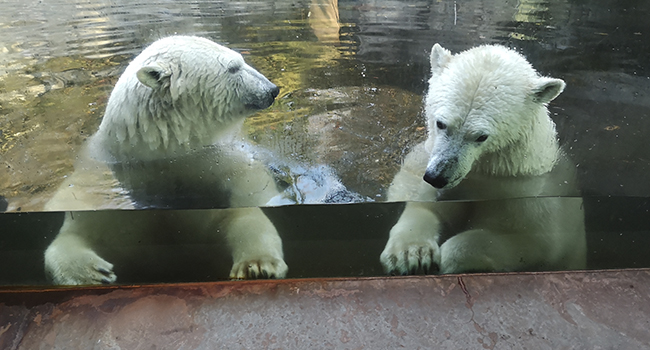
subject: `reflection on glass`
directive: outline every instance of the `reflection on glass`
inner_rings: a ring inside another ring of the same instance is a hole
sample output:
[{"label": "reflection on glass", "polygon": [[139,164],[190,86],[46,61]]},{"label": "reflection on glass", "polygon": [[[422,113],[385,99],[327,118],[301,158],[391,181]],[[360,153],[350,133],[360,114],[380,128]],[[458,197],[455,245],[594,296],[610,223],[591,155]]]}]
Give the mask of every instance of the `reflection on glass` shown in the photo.
[{"label": "reflection on glass", "polygon": [[[218,262],[230,254],[233,264],[222,263],[223,266],[232,266],[228,276],[232,279],[259,278],[282,278],[286,276],[287,266],[283,259],[282,243],[274,226],[259,208],[235,208],[237,209],[174,211],[119,211],[67,212],[62,227],[54,240],[45,251],[45,273],[50,282],[61,285],[84,285],[116,282],[122,270],[127,277],[131,268],[140,269],[139,263],[150,267],[149,275],[144,274],[144,278],[150,280],[150,276],[164,274],[161,267],[151,265],[157,252],[163,252],[173,260],[179,246],[191,242],[213,246],[221,240],[228,248],[205,252],[207,258],[216,256],[213,271],[219,271]],[[152,249],[151,245],[162,246],[163,249]],[[164,259],[165,255],[157,258]]]},{"label": "reflection on glass", "polygon": [[[231,214],[219,214],[234,209],[213,209],[209,210],[140,210],[61,213],[57,212],[7,213],[0,215],[1,238],[0,245],[0,285],[47,285],[52,283],[44,274],[44,252],[58,234],[65,215],[84,217],[90,220],[104,220],[112,232],[87,243],[99,257],[111,264],[118,284],[166,283],[228,280],[233,266],[233,253],[223,232],[193,231],[196,225],[183,225],[189,219],[224,217]],[[386,276],[379,257],[386,245],[390,228],[394,226],[403,211],[404,203],[362,203],[343,205],[306,205],[263,208],[264,212],[276,228],[282,240],[284,260],[288,267],[286,278]],[[583,199],[586,226],[587,268],[633,268],[650,266],[650,256],[647,255],[650,203],[646,198],[620,197],[592,197]],[[560,207],[578,202],[579,198],[529,198],[484,201],[481,206],[495,210],[509,206],[546,206]],[[440,210],[475,205],[472,201],[435,203]],[[529,270],[536,271],[554,269],[554,265],[526,265]],[[136,231],[130,229],[153,222],[153,230]],[[442,234],[439,242],[442,247],[449,237]],[[224,222],[214,221],[215,228]]]},{"label": "reflection on glass", "polygon": [[[645,131],[650,128],[648,37],[644,6],[597,2],[586,4],[567,1],[441,1],[286,1],[212,2],[42,1],[32,0],[4,5],[0,20],[4,25],[0,46],[0,209],[7,209],[0,217],[0,284],[43,283],[43,253],[53,241],[64,219],[61,213],[40,213],[44,210],[145,209],[141,219],[147,222],[150,208],[220,208],[234,204],[224,182],[182,191],[182,183],[162,188],[137,186],[151,169],[168,171],[167,164],[151,161],[140,175],[134,164],[122,165],[95,159],[86,149],[102,120],[110,93],[129,63],[145,47],[160,38],[175,34],[203,36],[243,54],[244,60],[281,89],[273,105],[245,119],[241,134],[226,147],[211,144],[184,160],[185,165],[204,162],[201,157],[220,163],[236,155],[251,160],[251,166],[232,170],[223,181],[247,181],[244,173],[266,174],[264,196],[241,198],[241,205],[362,203],[342,206],[298,206],[262,209],[283,239],[284,260],[289,266],[288,277],[384,275],[379,257],[404,204],[387,203],[391,187],[406,158],[427,138],[422,100],[430,75],[430,48],[436,42],[456,53],[481,44],[503,44],[525,55],[543,76],[559,77],[568,84],[563,93],[548,106],[557,129],[559,144],[573,163],[565,163],[577,176],[578,190],[583,196],[587,246],[587,268],[633,267],[650,266],[638,248],[647,244],[650,154],[645,146]],[[186,254],[196,259],[219,256],[223,261],[204,265],[223,267],[224,271],[195,273],[193,263],[161,264],[167,269],[143,268],[142,274],[127,272],[140,264],[152,268],[153,254],[136,263],[92,250],[112,265],[118,283],[228,279],[233,263],[228,241],[220,245],[198,240],[187,234],[189,247],[211,246]],[[176,242],[147,244],[163,260],[174,261]],[[447,191],[449,198],[486,201],[474,190],[480,185]],[[534,184],[517,177],[527,196],[540,196]],[[111,210],[111,222],[122,223],[128,214]],[[215,168],[201,168],[208,184]],[[499,206],[506,204],[488,195],[487,202]],[[542,265],[523,269],[552,269],[561,267]],[[398,199],[415,206],[416,197]],[[424,188],[431,189],[420,173],[418,179]],[[175,271],[175,277],[150,271]],[[184,180],[184,172],[166,176]],[[443,247],[447,237],[443,234],[438,244]],[[131,248],[136,256],[147,251]],[[177,215],[168,210],[155,215]],[[435,206],[454,207],[446,201]],[[518,199],[525,202],[542,199]]]}]

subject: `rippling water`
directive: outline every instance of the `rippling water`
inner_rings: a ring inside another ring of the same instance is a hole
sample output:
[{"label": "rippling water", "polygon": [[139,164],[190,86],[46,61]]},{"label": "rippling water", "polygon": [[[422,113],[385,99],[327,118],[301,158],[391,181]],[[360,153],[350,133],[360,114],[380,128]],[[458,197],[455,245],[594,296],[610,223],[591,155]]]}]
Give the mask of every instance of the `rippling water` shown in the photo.
[{"label": "rippling water", "polygon": [[[154,39],[171,34],[192,34],[206,36],[242,52],[248,61],[283,89],[276,106],[250,119],[248,131],[279,150],[304,150],[316,139],[339,137],[338,149],[349,150],[348,163],[333,164],[339,173],[350,172],[349,164],[385,159],[372,167],[374,174],[343,175],[350,186],[370,198],[380,198],[402,157],[404,148],[422,137],[419,107],[428,71],[427,57],[432,43],[438,42],[455,52],[477,44],[498,42],[521,49],[541,72],[564,78],[570,86],[551,108],[563,141],[580,167],[584,192],[595,195],[650,195],[650,186],[646,180],[650,156],[646,148],[639,149],[644,131],[649,127],[648,33],[645,21],[647,5],[613,6],[603,0],[589,5],[563,1],[505,1],[495,4],[482,1],[311,1],[246,1],[240,2],[164,1],[145,3],[122,1],[29,1],[5,3],[0,18],[3,34],[0,38],[0,101],[2,108],[0,150],[7,172],[0,174],[0,194],[12,198],[10,209],[38,210],[59,183],[69,174],[80,144],[97,127],[110,89],[128,61]],[[364,134],[364,122],[384,124],[383,140],[396,138],[393,148],[383,150],[371,134],[356,138],[325,135],[313,126],[352,112],[360,123],[346,126],[350,134]],[[311,148],[311,154],[290,151],[289,155],[320,162],[333,162],[326,140],[318,149]],[[367,143],[378,145],[370,152],[355,152]],[[299,135],[294,125],[313,125]],[[399,126],[389,119],[402,114]],[[363,188],[372,180],[380,187]],[[324,92],[310,97],[308,89]],[[284,131],[294,126],[289,138]],[[377,90],[384,96],[377,101]]]}]

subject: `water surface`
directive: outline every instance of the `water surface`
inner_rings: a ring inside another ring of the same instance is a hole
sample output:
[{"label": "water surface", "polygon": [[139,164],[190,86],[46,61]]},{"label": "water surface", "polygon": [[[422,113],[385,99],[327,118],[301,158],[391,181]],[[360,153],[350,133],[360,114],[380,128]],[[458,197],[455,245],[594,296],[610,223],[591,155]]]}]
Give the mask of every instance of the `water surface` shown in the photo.
[{"label": "water surface", "polygon": [[249,62],[283,89],[275,106],[249,119],[246,130],[253,140],[283,156],[333,167],[346,186],[370,199],[381,199],[408,146],[422,139],[421,100],[428,72],[428,52],[435,41],[455,52],[483,43],[500,43],[521,50],[541,73],[563,78],[569,87],[550,107],[564,145],[579,166],[583,191],[589,195],[649,196],[650,183],[647,179],[650,149],[644,146],[644,132],[650,125],[649,35],[645,21],[649,6],[642,2],[621,4],[613,2],[531,1],[502,1],[497,6],[481,1],[350,1],[202,2],[164,1],[145,3],[122,1],[27,1],[6,3],[0,17],[3,35],[0,41],[0,154],[5,171],[0,174],[0,193],[10,199],[9,210],[39,210],[58,185],[72,172],[73,163],[85,138],[94,132],[100,121],[109,92],[126,64],[147,44],[167,34],[189,34],[205,36],[242,52]]}]

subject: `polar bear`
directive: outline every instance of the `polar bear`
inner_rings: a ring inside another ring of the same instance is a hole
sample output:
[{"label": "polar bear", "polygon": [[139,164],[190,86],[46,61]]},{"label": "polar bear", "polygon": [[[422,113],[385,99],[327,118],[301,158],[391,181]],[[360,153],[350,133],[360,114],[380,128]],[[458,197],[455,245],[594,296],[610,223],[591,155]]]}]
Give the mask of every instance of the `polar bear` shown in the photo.
[{"label": "polar bear", "polygon": [[586,244],[583,209],[575,181],[575,169],[559,147],[554,124],[545,106],[563,91],[565,84],[562,80],[540,76],[522,56],[514,51],[498,45],[479,46],[455,55],[435,43],[430,54],[431,73],[424,109],[429,136],[407,155],[388,192],[388,201],[408,201],[402,214],[390,231],[389,240],[379,259],[385,270],[394,274],[405,274],[439,269],[440,274],[479,271],[514,271],[548,269],[578,269],[586,267]]},{"label": "polar bear", "polygon": [[[109,98],[104,117],[97,132],[88,141],[88,154],[108,165],[138,208],[169,208],[196,209],[234,207],[220,210],[187,210],[182,214],[158,211],[141,211],[128,222],[116,222],[120,217],[113,211],[90,212],[67,212],[60,231],[45,253],[45,271],[54,283],[69,285],[111,283],[116,281],[113,265],[95,253],[101,245],[114,244],[155,231],[165,230],[173,232],[190,231],[199,236],[223,234],[232,252],[234,263],[229,276],[234,279],[268,277],[283,278],[289,269],[283,259],[282,242],[273,224],[257,206],[265,204],[278,194],[274,181],[266,168],[236,142],[234,138],[245,117],[272,104],[280,89],[245,62],[240,54],[204,38],[188,36],[172,36],[155,41],[131,62],[119,79]],[[56,198],[78,198],[74,196],[56,196],[46,207],[50,210],[66,210],[67,204],[79,209],[83,205],[57,202]]]}]

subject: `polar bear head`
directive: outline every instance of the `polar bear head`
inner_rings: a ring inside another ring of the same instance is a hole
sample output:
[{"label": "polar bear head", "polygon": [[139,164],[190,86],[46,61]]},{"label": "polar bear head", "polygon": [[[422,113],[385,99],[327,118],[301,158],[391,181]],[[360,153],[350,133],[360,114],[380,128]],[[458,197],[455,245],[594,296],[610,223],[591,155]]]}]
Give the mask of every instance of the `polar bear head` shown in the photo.
[{"label": "polar bear head", "polygon": [[456,55],[435,43],[430,56],[432,73],[429,83],[429,89],[425,98],[425,113],[428,124],[429,136],[426,146],[431,155],[424,177],[426,181],[436,188],[452,188],[462,181],[472,170],[490,175],[502,176],[538,175],[552,170],[558,156],[558,148],[554,123],[549,117],[546,105],[563,91],[565,84],[562,80],[540,76],[523,56],[514,51],[498,45],[487,45],[474,48]]},{"label": "polar bear head", "polygon": [[118,81],[109,99],[104,117],[94,140],[94,152],[113,161],[138,160],[148,160],[175,156],[216,142],[242,123],[244,118],[256,111],[270,106],[279,92],[279,88],[245,62],[240,54],[205,38],[186,36],[173,36],[158,40],[148,47],[130,63]]}]

